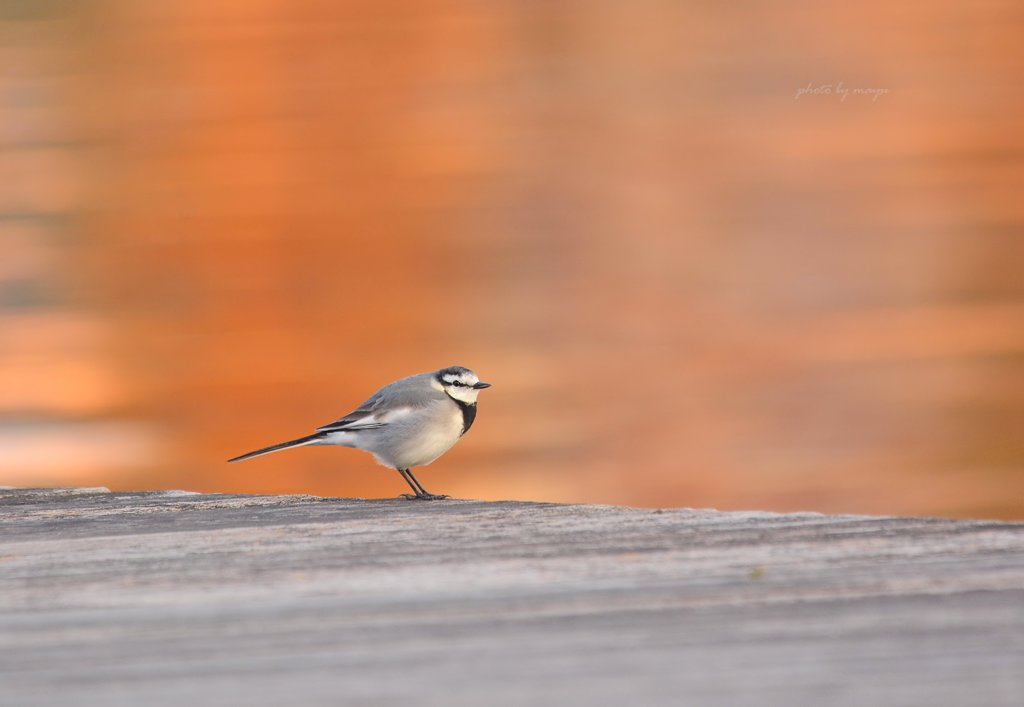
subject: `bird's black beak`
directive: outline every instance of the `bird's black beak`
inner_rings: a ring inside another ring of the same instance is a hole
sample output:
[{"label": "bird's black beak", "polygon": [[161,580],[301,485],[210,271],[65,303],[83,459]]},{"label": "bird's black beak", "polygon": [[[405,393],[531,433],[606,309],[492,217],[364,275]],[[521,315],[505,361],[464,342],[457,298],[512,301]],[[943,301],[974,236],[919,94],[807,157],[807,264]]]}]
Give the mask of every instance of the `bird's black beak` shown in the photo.
[{"label": "bird's black beak", "polygon": [[475,389],[484,389],[492,386],[490,383],[482,382],[478,382],[473,385],[474,390]]}]

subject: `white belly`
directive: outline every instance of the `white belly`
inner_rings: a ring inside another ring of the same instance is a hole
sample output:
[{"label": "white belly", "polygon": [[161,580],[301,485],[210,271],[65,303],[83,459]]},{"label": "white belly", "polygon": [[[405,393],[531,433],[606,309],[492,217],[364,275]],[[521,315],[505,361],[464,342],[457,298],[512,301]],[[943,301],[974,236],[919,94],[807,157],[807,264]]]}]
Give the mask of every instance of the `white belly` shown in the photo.
[{"label": "white belly", "polygon": [[407,468],[423,466],[432,462],[449,450],[460,439],[463,428],[463,418],[461,410],[457,408],[452,412],[434,418],[431,423],[387,449],[375,450],[375,455],[380,463],[390,467]]}]

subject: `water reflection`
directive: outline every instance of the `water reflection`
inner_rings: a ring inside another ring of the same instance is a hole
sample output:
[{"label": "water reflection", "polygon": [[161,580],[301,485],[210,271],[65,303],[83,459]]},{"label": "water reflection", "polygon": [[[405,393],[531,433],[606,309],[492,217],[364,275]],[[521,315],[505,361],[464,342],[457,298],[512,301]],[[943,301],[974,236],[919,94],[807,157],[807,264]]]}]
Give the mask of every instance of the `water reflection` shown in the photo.
[{"label": "water reflection", "polygon": [[[388,379],[451,364],[469,365],[495,384],[469,437],[421,476],[427,486],[462,496],[642,504],[1024,517],[1024,314],[1019,73],[1018,18],[1011,3],[923,5],[915,15],[886,16],[883,4],[823,3],[811,11],[766,6],[743,16],[703,4],[642,2],[620,7],[522,3],[456,11],[445,5],[347,4],[310,8],[100,1],[83,6],[23,4],[0,20],[4,56],[0,222],[0,407],[3,483],[390,496],[403,491],[401,479],[348,449],[304,449],[228,467],[226,457],[303,433],[346,412]],[[885,88],[887,93],[838,95],[839,80],[848,88]],[[863,12],[883,29],[863,44]],[[794,96],[809,82],[838,90]],[[952,31],[978,41],[948,44]]]}]

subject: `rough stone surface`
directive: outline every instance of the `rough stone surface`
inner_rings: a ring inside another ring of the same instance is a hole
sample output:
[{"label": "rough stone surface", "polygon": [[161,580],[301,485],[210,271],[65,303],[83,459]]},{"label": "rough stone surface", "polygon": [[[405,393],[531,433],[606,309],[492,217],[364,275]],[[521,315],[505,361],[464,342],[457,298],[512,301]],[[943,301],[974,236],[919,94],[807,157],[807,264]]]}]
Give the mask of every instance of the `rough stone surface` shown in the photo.
[{"label": "rough stone surface", "polygon": [[284,496],[199,495],[182,492],[111,493],[103,489],[0,489],[0,705],[545,705],[706,704],[731,705],[1024,705],[1024,524],[936,519],[641,509],[514,502],[369,500]]}]

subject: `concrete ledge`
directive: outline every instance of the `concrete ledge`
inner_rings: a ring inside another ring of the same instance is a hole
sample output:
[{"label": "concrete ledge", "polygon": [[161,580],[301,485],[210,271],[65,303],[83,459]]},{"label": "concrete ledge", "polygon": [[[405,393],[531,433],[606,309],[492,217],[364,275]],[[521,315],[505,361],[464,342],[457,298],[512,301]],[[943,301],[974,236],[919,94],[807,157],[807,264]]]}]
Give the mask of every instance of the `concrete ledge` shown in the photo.
[{"label": "concrete ledge", "polygon": [[1024,524],[986,521],[645,509],[515,502],[370,500],[283,496],[200,495],[183,492],[116,493],[95,489],[0,489],[0,705],[560,704],[1019,705],[1024,697]]}]

